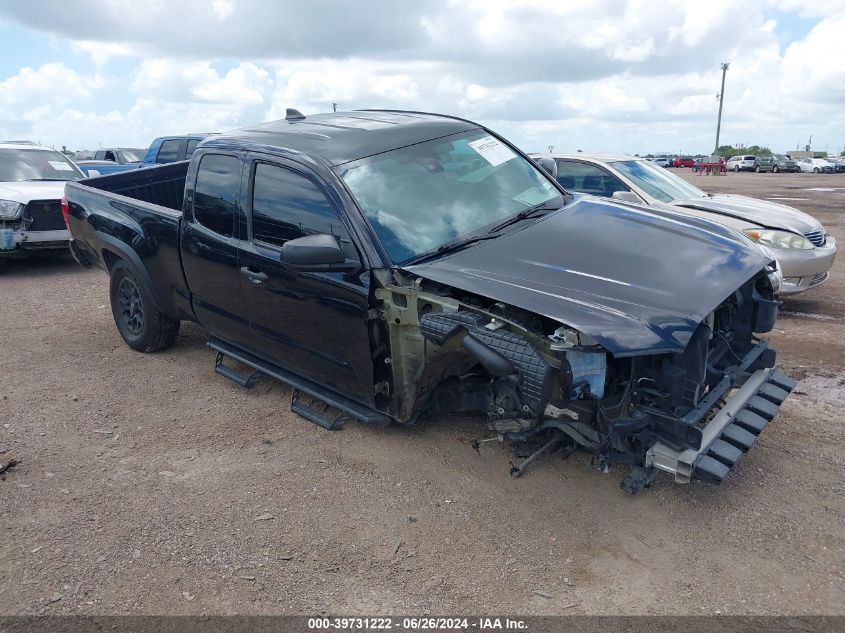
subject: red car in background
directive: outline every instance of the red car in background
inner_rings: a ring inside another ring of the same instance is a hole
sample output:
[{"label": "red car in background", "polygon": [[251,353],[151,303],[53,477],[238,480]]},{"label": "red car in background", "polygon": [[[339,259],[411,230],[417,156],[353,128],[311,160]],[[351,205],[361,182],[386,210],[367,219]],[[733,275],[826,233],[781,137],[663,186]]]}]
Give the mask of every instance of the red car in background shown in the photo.
[{"label": "red car in background", "polygon": [[672,167],[678,168],[682,167],[691,168],[694,166],[694,162],[693,158],[686,156],[680,156],[673,159],[672,163]]}]

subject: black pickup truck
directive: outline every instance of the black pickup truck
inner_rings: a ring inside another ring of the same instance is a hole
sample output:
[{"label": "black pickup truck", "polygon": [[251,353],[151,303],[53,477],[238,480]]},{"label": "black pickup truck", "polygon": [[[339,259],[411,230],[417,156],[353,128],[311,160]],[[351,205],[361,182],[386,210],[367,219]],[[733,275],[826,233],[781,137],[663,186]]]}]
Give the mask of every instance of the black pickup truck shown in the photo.
[{"label": "black pickup truck", "polygon": [[632,467],[621,487],[635,493],[663,470],[682,483],[694,478],[718,484],[776,413],[795,382],[774,368],[775,353],[758,334],[770,331],[777,315],[779,277],[770,255],[728,227],[622,202],[569,194],[516,147],[483,126],[458,118],[413,112],[360,111],[309,116],[291,110],[286,119],[208,138],[189,161],[69,183],[64,210],[72,234],[71,251],[83,266],[97,265],[110,273],[112,311],[120,333],[131,348],[150,353],[172,345],[182,320],[196,321],[208,331],[218,373],[248,388],[265,376],[293,385],[292,410],[330,430],[351,418],[370,424],[413,424],[445,412],[484,414],[493,438],[512,440],[529,458],[511,471],[515,477],[542,451],[585,449],[594,453],[597,467],[621,463]]}]

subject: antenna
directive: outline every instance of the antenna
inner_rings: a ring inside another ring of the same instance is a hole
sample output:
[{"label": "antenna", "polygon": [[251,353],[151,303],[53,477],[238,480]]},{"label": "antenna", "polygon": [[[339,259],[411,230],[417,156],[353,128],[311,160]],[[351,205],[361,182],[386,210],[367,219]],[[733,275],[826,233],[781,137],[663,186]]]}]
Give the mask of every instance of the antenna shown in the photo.
[{"label": "antenna", "polygon": [[286,108],[285,120],[292,121],[304,120],[306,117],[299,111],[295,109],[291,108]]}]

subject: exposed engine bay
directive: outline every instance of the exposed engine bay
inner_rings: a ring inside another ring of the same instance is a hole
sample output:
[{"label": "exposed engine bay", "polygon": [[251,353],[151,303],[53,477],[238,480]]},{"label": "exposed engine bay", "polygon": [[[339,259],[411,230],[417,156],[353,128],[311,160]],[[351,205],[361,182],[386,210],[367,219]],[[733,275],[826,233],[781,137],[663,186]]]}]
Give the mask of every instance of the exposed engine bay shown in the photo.
[{"label": "exposed engine bay", "polygon": [[772,330],[778,308],[772,276],[762,272],[726,298],[695,329],[681,353],[612,355],[589,335],[549,318],[395,270],[375,291],[379,314],[372,320],[378,404],[397,421],[413,425],[430,416],[459,412],[484,414],[495,439],[512,441],[529,458],[511,471],[517,477],[536,456],[553,449],[567,453],[580,448],[594,454],[594,464],[604,472],[613,464],[629,464],[632,472],[621,484],[632,494],[649,485],[659,470],[672,473],[680,483],[694,478],[719,484],[742,453],[749,449],[796,382],[774,369],[775,353],[759,335]]}]

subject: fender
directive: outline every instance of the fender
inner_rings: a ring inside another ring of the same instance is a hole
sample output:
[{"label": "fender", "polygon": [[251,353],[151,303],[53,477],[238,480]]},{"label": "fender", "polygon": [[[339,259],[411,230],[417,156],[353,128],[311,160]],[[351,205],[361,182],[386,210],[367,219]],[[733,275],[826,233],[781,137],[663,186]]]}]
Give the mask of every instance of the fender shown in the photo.
[{"label": "fender", "polygon": [[124,242],[114,237],[100,231],[95,231],[94,234],[107,250],[124,260],[138,280],[145,286],[159,310],[170,317],[177,319],[181,318],[175,307],[163,301],[159,290],[152,280],[142,261],[135,251]]}]

